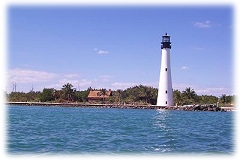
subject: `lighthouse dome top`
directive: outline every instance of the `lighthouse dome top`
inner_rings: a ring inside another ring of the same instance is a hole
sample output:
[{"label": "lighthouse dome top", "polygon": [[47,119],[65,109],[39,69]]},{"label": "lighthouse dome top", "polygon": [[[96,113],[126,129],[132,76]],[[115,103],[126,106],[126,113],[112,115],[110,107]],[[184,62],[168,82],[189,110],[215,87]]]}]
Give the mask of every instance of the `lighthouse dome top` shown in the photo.
[{"label": "lighthouse dome top", "polygon": [[161,48],[163,49],[164,48],[170,48],[171,50],[171,46],[170,37],[166,32],[165,35],[162,36],[162,43],[160,44],[162,44]]}]

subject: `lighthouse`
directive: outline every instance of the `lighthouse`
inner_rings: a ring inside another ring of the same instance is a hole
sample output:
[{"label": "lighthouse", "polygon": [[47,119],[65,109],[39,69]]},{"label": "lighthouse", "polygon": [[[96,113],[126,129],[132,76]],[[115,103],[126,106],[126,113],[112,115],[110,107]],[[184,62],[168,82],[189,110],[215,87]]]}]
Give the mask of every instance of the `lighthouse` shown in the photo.
[{"label": "lighthouse", "polygon": [[171,46],[170,37],[166,32],[166,34],[162,36],[161,48],[162,50],[161,64],[160,73],[159,83],[158,92],[157,102],[157,106],[173,106],[173,96],[172,81],[171,76],[170,57],[170,52]]}]

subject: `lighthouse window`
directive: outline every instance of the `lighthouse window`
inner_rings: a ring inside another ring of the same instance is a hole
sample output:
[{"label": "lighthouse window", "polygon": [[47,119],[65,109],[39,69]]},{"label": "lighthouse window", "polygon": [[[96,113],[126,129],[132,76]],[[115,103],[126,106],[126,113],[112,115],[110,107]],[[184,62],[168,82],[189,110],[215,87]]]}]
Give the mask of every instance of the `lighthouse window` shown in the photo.
[{"label": "lighthouse window", "polygon": [[167,105],[167,100],[166,103]]},{"label": "lighthouse window", "polygon": [[168,36],[163,36],[162,38],[162,42],[170,42],[170,37]]},{"label": "lighthouse window", "polygon": [[165,71],[167,71],[167,68],[165,68]]},{"label": "lighthouse window", "polygon": [[167,90],[165,92],[167,95]]}]

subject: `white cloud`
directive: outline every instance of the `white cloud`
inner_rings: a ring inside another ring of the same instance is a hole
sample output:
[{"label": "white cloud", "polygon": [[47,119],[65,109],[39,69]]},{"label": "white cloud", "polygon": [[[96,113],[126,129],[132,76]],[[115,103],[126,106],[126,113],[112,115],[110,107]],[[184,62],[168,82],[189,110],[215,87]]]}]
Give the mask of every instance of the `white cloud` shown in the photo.
[{"label": "white cloud", "polygon": [[141,84],[142,85],[146,86],[157,87],[158,85],[158,84],[154,82],[155,83],[139,83],[125,82],[115,82],[111,84],[113,90],[120,89],[128,89],[126,88],[137,86]]},{"label": "white cloud", "polygon": [[137,83],[123,82],[115,82],[111,84],[115,89],[126,89],[126,88],[138,85]]},{"label": "white cloud", "polygon": [[227,88],[219,87],[209,87],[203,88],[205,87],[199,87],[198,89],[197,87],[195,91],[197,91],[195,92],[201,95],[209,95],[213,94],[214,95],[221,96],[223,94],[231,94]]},{"label": "white cloud", "polygon": [[94,51],[98,52],[96,53],[101,55],[105,54],[109,54],[109,51],[105,50],[97,49],[99,48],[94,48]]},{"label": "white cloud", "polygon": [[177,89],[181,91],[183,91],[188,87],[189,87],[195,91],[198,95],[208,95],[221,96],[223,94],[232,95],[233,93],[229,88],[219,87],[215,87],[203,86],[191,84],[179,84],[173,83],[173,89]]},{"label": "white cloud", "polygon": [[203,28],[208,28],[212,26],[212,25],[211,21],[207,20],[204,22],[194,22],[194,26],[196,27]]},{"label": "white cloud", "polygon": [[73,74],[65,74],[64,77],[69,78],[73,78],[81,76],[80,75],[76,73],[71,73]]},{"label": "white cloud", "polygon": [[100,51],[99,49],[98,54],[102,54],[100,55],[105,54],[109,54],[109,51],[101,50]]},{"label": "white cloud", "polygon": [[59,79],[59,84],[61,84],[61,86],[67,83],[71,83],[74,87],[82,86],[80,87],[89,87],[92,83],[92,81],[90,80],[85,79],[77,80],[78,79],[73,80],[65,79],[61,79],[60,81]]},{"label": "white cloud", "polygon": [[79,87],[82,89],[86,89],[92,85],[92,81],[91,80],[83,79],[76,79],[80,77],[80,74],[75,73],[65,74],[60,74],[52,73],[44,71],[39,71],[30,69],[26,69],[17,68],[9,70],[8,69],[7,76],[7,87],[9,92],[10,90],[11,92],[13,83],[17,83],[17,91],[19,91],[28,92],[33,84],[34,90],[38,90],[40,91],[44,88],[50,88],[61,89],[63,85],[67,83],[71,83],[75,88]]},{"label": "white cloud", "polygon": [[188,67],[184,66],[180,68],[183,70],[185,70],[190,69]]},{"label": "white cloud", "polygon": [[50,88],[61,89],[63,85],[69,83],[73,85],[73,89],[74,88],[78,89],[76,90],[80,89],[82,90],[86,89],[92,85],[92,81],[91,80],[83,79],[77,80],[79,79],[69,79],[63,78],[65,79],[61,79],[57,81],[57,82],[53,84],[49,84],[44,86],[46,88]]},{"label": "white cloud", "polygon": [[101,76],[100,77],[101,81],[104,82],[109,82],[112,77],[113,79],[113,76],[107,75],[103,75]]},{"label": "white cloud", "polygon": [[201,28],[209,28],[215,26],[222,26],[218,23],[214,23],[208,20],[207,20],[203,22],[201,22],[197,21],[199,22],[195,22],[192,24],[196,27]]},{"label": "white cloud", "polygon": [[23,83],[43,82],[45,82],[53,80],[57,75],[58,74],[42,71],[40,71],[28,69],[22,69],[16,68],[14,69],[9,70],[7,74],[8,74],[8,79],[10,82]]}]

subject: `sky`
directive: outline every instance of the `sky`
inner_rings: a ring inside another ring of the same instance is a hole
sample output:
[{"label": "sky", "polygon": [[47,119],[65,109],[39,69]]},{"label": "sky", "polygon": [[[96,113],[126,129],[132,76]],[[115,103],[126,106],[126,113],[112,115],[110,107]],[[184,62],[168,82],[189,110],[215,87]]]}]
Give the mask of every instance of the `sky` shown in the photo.
[{"label": "sky", "polygon": [[74,6],[18,6],[10,5],[7,9],[7,67],[6,74],[7,80],[6,89],[8,93],[14,90],[13,84],[16,84],[16,91],[27,92],[33,89],[35,91],[41,91],[45,88],[50,88],[61,89],[64,84],[70,83],[78,90],[84,90],[90,87],[98,89],[103,88],[115,90],[118,89],[124,89],[141,84],[157,88],[159,80],[161,61],[161,36],[167,33],[171,36],[171,69],[173,88],[182,91],[191,86],[198,95],[211,95],[220,96],[224,94],[230,95],[234,94],[233,87],[233,67],[234,51],[233,40],[234,11],[232,5],[214,6],[166,6],[162,5],[150,6],[87,6],[80,5]]}]

